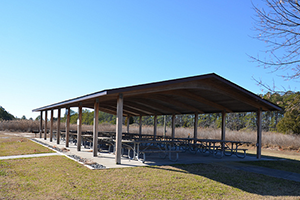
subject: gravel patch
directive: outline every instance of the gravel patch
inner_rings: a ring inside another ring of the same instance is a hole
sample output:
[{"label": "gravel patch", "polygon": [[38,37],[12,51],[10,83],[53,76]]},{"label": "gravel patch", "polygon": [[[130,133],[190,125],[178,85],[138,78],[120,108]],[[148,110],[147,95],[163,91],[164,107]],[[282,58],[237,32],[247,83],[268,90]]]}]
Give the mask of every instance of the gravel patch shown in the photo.
[{"label": "gravel patch", "polygon": [[97,163],[85,158],[79,157],[81,156],[73,155],[67,155],[70,157],[76,160],[78,160],[78,161],[90,166],[95,169],[106,169],[106,167],[102,165]]}]

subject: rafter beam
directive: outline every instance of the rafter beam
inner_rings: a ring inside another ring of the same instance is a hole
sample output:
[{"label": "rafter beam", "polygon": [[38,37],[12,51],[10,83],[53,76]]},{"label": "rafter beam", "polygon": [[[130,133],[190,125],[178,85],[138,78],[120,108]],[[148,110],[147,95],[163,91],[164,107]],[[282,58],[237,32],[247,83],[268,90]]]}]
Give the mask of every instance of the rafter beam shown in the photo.
[{"label": "rafter beam", "polygon": [[165,93],[170,93],[170,94],[179,96],[186,97],[193,100],[197,101],[212,107],[222,110],[226,110],[226,112],[233,112],[233,111],[224,106],[221,105],[212,101],[206,99],[200,96],[188,91],[182,90],[178,91],[169,91]]},{"label": "rafter beam", "polygon": [[[137,111],[129,108],[125,108],[124,104],[123,106],[123,114],[124,112],[127,116],[128,114],[133,116],[137,116],[142,115],[140,114],[146,115],[145,113],[135,112]],[[105,104],[104,106],[103,104],[103,107],[108,108],[114,110],[118,109],[117,108],[116,106],[112,105]]]},{"label": "rafter beam", "polygon": [[126,104],[127,107],[133,108],[137,110],[151,115],[152,114],[156,114],[161,115],[162,113],[160,111],[153,109],[150,108],[142,105],[140,105],[133,101],[128,101],[128,100],[125,102],[123,103]]},{"label": "rafter beam", "polygon": [[256,102],[253,102],[253,101],[237,92],[233,91],[233,90],[226,87],[222,85],[214,83],[213,81],[208,80],[203,84],[207,84],[217,89],[219,93],[222,93],[235,99],[242,102],[252,106],[258,109],[262,108],[264,110],[268,111],[269,109]]},{"label": "rafter beam", "polygon": [[116,111],[115,111],[111,109],[100,107],[99,108],[100,111],[114,115],[116,115]]},{"label": "rafter beam", "polygon": [[204,112],[198,108],[182,102],[178,100],[176,100],[172,98],[166,97],[168,96],[163,95],[159,94],[161,95],[151,95],[151,99],[152,98],[162,101],[169,103],[167,104],[172,104],[176,106],[185,108],[186,109],[190,109],[188,110],[192,111],[196,112],[201,113],[203,114]]},{"label": "rafter beam", "polygon": [[147,115],[151,114],[151,113],[143,111],[139,110],[141,109],[137,109],[134,107],[128,106],[127,104],[125,105],[124,103],[123,108],[124,111],[128,111],[132,112],[137,113],[136,116],[143,115]]},{"label": "rafter beam", "polygon": [[[158,110],[162,110],[159,112],[166,111],[169,113],[171,113],[180,114],[181,112],[175,109],[168,107],[170,106],[160,104],[159,102],[148,99],[147,100],[138,98],[133,100],[135,101],[134,102],[140,105],[148,107],[152,109]],[[161,114],[165,114],[167,113],[163,113]]]}]

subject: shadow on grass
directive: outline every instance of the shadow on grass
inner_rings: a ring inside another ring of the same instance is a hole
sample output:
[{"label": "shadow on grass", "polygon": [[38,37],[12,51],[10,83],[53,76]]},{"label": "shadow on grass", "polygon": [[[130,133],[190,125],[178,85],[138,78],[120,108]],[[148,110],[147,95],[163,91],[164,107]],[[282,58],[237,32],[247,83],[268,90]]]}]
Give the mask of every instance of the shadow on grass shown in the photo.
[{"label": "shadow on grass", "polygon": [[202,164],[178,164],[172,165],[174,168],[163,170],[169,170],[178,172],[183,173],[187,173],[196,175],[204,177],[227,185],[241,190],[247,192],[254,194],[266,196],[300,196],[300,183],[298,182],[277,178],[272,177],[260,174],[253,173],[234,169],[222,165],[214,164]]},{"label": "shadow on grass", "polygon": [[280,159],[280,160],[262,161],[254,161],[256,162],[248,161],[242,161],[239,163],[256,166],[263,167],[271,168],[272,169],[281,170],[289,172],[296,173],[300,174],[300,161],[296,160],[286,159]]}]

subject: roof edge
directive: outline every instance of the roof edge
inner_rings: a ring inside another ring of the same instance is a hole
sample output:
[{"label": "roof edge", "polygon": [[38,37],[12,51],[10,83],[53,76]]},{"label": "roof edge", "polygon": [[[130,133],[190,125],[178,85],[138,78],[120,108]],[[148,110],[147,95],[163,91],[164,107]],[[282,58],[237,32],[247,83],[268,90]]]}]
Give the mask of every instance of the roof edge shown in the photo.
[{"label": "roof edge", "polygon": [[77,98],[71,99],[57,103],[49,105],[32,110],[32,112],[36,112],[46,110],[48,110],[52,108],[63,107],[65,105],[78,102],[78,103],[85,100],[90,99],[96,98],[102,96],[107,95],[107,91],[101,91],[99,92],[98,92],[82,96]]}]

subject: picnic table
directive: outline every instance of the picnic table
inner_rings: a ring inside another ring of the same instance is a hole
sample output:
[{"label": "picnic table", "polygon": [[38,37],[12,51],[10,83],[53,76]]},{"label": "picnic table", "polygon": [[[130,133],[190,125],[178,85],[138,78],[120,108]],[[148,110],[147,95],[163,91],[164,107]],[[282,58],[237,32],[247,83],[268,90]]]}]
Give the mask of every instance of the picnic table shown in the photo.
[{"label": "picnic table", "polygon": [[[108,152],[112,151],[111,150],[111,146],[113,146],[113,138],[109,136],[101,136],[99,137],[98,138],[98,145],[100,146],[99,151],[100,151],[104,150],[100,147],[107,146],[108,146]],[[89,142],[90,146],[91,149],[93,141],[93,136],[89,134],[85,134],[81,136],[83,139],[83,144],[85,148],[87,148],[86,146]]]},{"label": "picnic table", "polygon": [[[177,150],[173,148],[173,142],[171,141],[167,141],[147,140],[122,140],[122,146],[124,143],[124,147],[127,148],[128,152],[128,156],[130,159],[134,159],[140,161],[144,163],[146,160],[146,154],[158,154],[160,158],[165,158],[168,156],[170,161],[177,161],[179,156],[178,157],[178,153],[182,151],[178,150]],[[175,153],[175,158],[172,157],[172,153]],[[140,155],[142,155],[144,159],[140,159]],[[132,155],[131,157],[131,153],[132,151]]]},{"label": "picnic table", "polygon": [[[234,154],[235,155],[240,158],[245,158],[246,156],[246,151],[249,149],[242,148],[238,148],[241,146],[245,144],[251,144],[251,142],[239,141],[229,141],[225,142],[225,148],[224,155],[226,156],[230,156]],[[239,152],[243,152],[242,156],[241,154],[240,156]]]},{"label": "picnic table", "polygon": [[[222,140],[210,139],[206,139],[184,138],[175,138],[177,139],[173,141],[177,142],[177,146],[183,149],[183,151],[188,151],[195,153],[199,151],[199,152],[211,154],[215,157],[217,157],[222,158],[224,155],[227,156],[235,155],[240,158],[245,158],[247,149],[241,148],[240,147],[241,145],[246,144],[250,144],[250,142],[238,141]],[[238,152],[243,152],[243,154],[242,155]]]}]

